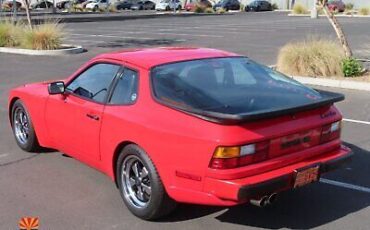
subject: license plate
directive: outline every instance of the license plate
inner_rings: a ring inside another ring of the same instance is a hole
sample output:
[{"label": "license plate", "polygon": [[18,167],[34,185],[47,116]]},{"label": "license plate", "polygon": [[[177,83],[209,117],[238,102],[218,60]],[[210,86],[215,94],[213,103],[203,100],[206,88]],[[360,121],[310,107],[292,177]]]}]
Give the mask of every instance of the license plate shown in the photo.
[{"label": "license plate", "polygon": [[299,170],[295,170],[295,175],[294,188],[300,187],[316,181],[319,179],[319,165],[316,165],[311,167]]}]

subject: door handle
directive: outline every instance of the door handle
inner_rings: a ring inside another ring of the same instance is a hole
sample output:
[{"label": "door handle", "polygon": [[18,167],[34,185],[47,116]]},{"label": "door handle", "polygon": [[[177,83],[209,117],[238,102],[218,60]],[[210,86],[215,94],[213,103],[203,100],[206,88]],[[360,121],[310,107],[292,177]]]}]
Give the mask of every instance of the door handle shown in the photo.
[{"label": "door handle", "polygon": [[99,120],[99,116],[97,115],[90,114],[86,114],[87,117],[94,120],[98,121]]}]

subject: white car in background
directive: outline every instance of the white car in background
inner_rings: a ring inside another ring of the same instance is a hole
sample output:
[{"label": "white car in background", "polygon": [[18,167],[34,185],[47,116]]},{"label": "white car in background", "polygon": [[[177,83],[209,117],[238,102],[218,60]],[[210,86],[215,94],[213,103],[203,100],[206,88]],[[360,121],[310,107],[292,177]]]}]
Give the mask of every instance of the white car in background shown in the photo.
[{"label": "white car in background", "polygon": [[86,4],[86,9],[89,9],[94,11],[98,11],[100,9],[107,9],[109,7],[109,3],[108,0],[94,0]]},{"label": "white car in background", "polygon": [[181,10],[182,7],[181,4],[180,0],[161,0],[158,4],[157,2],[155,9],[158,11],[165,11],[177,9],[175,10]]}]

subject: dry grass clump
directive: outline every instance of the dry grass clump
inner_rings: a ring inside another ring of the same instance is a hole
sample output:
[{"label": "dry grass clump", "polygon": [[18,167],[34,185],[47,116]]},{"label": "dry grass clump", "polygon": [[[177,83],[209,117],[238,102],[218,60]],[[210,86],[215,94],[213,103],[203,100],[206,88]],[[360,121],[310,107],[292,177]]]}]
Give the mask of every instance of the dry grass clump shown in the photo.
[{"label": "dry grass clump", "polygon": [[212,9],[214,8],[209,7],[205,9],[204,12],[207,13],[214,13],[216,12]]},{"label": "dry grass clump", "polygon": [[204,13],[205,9],[205,7],[199,4],[196,4],[195,7],[194,12],[197,13]]},{"label": "dry grass clump", "polygon": [[63,36],[64,36],[63,29],[63,25],[56,23],[46,23],[33,27],[33,29],[25,29],[24,33],[21,39],[21,47],[26,49],[47,50],[51,50],[60,48]]},{"label": "dry grass clump", "polygon": [[365,7],[361,7],[363,8],[360,8],[358,12],[360,16],[361,15],[369,15],[370,13],[370,8]]},{"label": "dry grass clump", "polygon": [[331,40],[319,39],[313,39],[313,38],[301,42],[289,43],[280,49],[277,64],[277,70],[289,75],[310,76],[324,76],[328,77],[337,76],[343,76],[341,65],[344,55],[341,47],[335,42]]},{"label": "dry grass clump", "polygon": [[300,3],[296,3],[293,8],[293,13],[296,14],[307,14],[308,12],[307,8],[304,5]]},{"label": "dry grass clump", "polygon": [[13,47],[19,45],[18,39],[20,35],[22,26],[21,24],[13,24],[12,22],[8,21],[2,21],[4,22],[0,22],[0,47]]},{"label": "dry grass clump", "polygon": [[216,13],[221,14],[227,13],[225,12],[227,11],[223,8],[218,8],[220,9],[217,9]]}]

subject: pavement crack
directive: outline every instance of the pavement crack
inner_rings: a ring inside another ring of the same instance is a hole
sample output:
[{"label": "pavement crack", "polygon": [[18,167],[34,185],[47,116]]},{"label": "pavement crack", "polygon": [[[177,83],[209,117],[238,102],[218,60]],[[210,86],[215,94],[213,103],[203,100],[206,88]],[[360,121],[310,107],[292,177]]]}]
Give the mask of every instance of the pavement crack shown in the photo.
[{"label": "pavement crack", "polygon": [[28,157],[24,158],[22,158],[17,160],[4,163],[0,163],[0,167],[7,166],[19,163],[23,161],[31,159],[36,157],[41,154],[35,154]]}]

